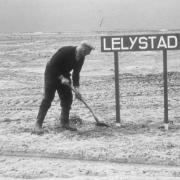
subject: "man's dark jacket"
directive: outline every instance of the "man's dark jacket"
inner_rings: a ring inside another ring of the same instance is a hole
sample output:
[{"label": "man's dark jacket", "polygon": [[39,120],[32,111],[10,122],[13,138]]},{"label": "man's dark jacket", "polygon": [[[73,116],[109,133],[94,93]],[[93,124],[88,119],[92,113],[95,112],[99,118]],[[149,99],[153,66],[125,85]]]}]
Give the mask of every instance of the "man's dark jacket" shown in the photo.
[{"label": "man's dark jacket", "polygon": [[79,60],[76,60],[76,46],[65,46],[61,48],[53,55],[53,56],[47,64],[45,73],[45,77],[46,79],[55,80],[61,75],[62,75],[67,78],[69,78],[71,74],[69,73],[73,70],[72,74],[73,86],[79,86],[79,74],[81,70],[82,66],[84,62],[84,57],[80,57]]}]

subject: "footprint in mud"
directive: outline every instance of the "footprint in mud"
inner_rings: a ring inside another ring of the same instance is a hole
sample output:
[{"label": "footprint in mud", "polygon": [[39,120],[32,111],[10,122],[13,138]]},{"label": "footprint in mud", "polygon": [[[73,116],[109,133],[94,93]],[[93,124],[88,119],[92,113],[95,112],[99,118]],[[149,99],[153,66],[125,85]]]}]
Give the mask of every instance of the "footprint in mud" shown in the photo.
[{"label": "footprint in mud", "polygon": [[22,120],[18,118],[18,119],[4,118],[5,119],[1,121],[1,123],[5,122],[6,123],[17,122],[20,123],[18,122]]},{"label": "footprint in mud", "polygon": [[30,130],[30,131],[29,130],[29,128],[27,132],[26,130],[27,133],[29,131],[30,133],[31,131],[31,134],[38,135],[49,134],[50,131],[46,129],[42,129],[44,130],[38,132],[33,129],[35,128],[31,129]]}]

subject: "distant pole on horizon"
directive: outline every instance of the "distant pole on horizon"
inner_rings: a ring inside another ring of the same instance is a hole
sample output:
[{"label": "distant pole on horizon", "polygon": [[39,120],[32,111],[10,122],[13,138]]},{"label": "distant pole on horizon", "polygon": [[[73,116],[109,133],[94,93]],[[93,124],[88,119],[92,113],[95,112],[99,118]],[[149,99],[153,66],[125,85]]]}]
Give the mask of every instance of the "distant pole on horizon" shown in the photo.
[{"label": "distant pole on horizon", "polygon": [[104,18],[102,16],[102,18],[99,25],[100,25],[100,28],[102,26]]}]

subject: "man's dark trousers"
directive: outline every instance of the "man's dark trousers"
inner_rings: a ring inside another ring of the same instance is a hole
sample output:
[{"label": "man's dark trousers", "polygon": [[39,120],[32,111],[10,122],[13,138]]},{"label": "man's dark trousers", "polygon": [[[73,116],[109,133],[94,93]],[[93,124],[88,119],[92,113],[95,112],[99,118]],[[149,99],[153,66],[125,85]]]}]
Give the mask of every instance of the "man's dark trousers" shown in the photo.
[{"label": "man's dark trousers", "polygon": [[[69,112],[71,108],[73,97],[71,89],[66,85],[62,84],[60,80],[55,76],[47,71],[47,68],[45,72],[44,88],[44,92],[43,99],[40,106],[39,112],[37,117],[37,121],[42,127],[43,122],[48,110],[50,107],[55,95],[56,89],[57,91],[60,99],[61,111],[61,124],[64,125],[69,124]],[[66,78],[68,78],[70,81],[71,83],[70,76],[71,75],[67,75]]]}]

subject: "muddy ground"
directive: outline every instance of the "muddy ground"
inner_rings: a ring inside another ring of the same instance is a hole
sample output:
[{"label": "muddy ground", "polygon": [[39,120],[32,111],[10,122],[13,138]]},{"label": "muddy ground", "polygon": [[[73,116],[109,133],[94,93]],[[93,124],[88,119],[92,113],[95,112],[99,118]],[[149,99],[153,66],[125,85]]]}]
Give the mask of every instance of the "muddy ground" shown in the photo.
[{"label": "muddy ground", "polygon": [[[41,33],[29,33],[19,34],[0,34],[0,118],[0,176],[10,178],[47,178],[98,179],[117,179],[121,178],[130,179],[151,179],[180,178],[180,70],[180,51],[172,51],[168,52],[168,79],[169,101],[169,120],[174,122],[170,126],[168,132],[161,128],[163,124],[163,93],[162,52],[147,52],[123,53],[119,54],[121,115],[122,127],[117,127],[115,121],[116,114],[115,109],[114,71],[113,54],[100,52],[100,35],[106,35],[106,33],[53,33],[49,34]],[[97,49],[87,58],[81,74],[81,91],[83,96],[99,118],[112,126],[109,128],[95,126],[94,119],[81,102],[74,100],[71,112],[71,122],[78,128],[78,132],[71,132],[62,130],[59,126],[59,120],[60,108],[57,94],[46,117],[44,125],[45,133],[41,136],[36,135],[31,133],[35,121],[42,96],[43,90],[43,74],[46,63],[56,50],[63,45],[77,45],[80,41],[88,39]]]}]

